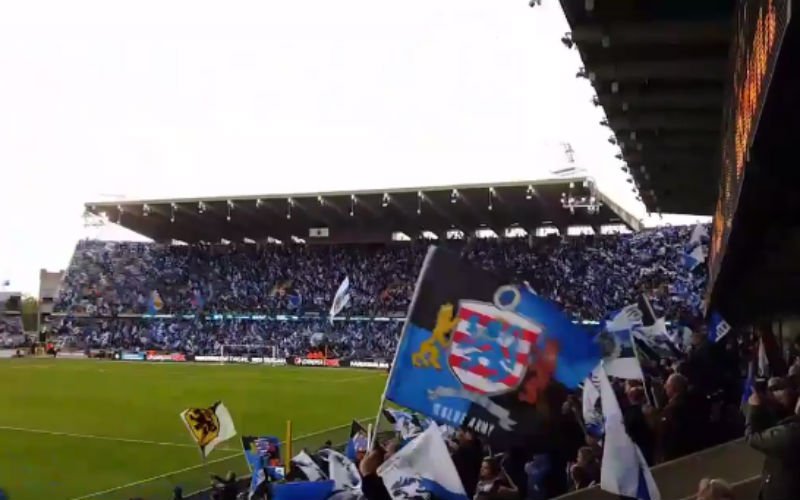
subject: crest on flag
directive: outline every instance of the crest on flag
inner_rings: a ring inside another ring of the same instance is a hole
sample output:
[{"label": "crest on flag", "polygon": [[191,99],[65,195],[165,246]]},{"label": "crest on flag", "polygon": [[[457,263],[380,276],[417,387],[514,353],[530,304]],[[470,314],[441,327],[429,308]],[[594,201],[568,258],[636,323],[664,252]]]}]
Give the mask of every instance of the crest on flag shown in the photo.
[{"label": "crest on flag", "polygon": [[219,436],[220,424],[217,416],[213,408],[191,408],[183,415],[191,434],[202,449]]},{"label": "crest on flag", "polygon": [[[533,322],[503,307],[512,307],[513,301],[504,305],[499,302],[493,304],[469,300],[461,300],[457,316],[459,320],[454,330],[448,358],[450,368],[466,390],[488,396],[497,395],[516,389],[523,380],[529,363],[530,354],[541,328]],[[506,292],[502,288],[495,295],[496,300],[508,292],[511,301],[518,291],[510,286]]]},{"label": "crest on flag", "polygon": [[187,409],[180,413],[180,417],[186,426],[192,437],[199,447],[204,458],[218,445],[236,435],[236,430],[229,412],[222,402],[218,402],[207,408],[196,407]]}]

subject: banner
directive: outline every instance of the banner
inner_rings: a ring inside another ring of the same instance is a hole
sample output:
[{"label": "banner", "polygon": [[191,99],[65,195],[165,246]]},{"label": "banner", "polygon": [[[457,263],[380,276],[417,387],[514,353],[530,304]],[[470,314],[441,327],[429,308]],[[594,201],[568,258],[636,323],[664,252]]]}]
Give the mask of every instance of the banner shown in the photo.
[{"label": "banner", "polygon": [[349,365],[350,367],[355,368],[381,369],[388,369],[390,364],[386,362],[364,361],[351,361]]},{"label": "banner", "polygon": [[148,352],[145,358],[149,361],[162,361],[183,362],[187,361],[186,357],[183,353],[164,354],[160,354],[152,352]]},{"label": "banner", "polygon": [[86,352],[70,351],[57,351],[57,357],[67,359],[82,359],[87,357]]},{"label": "banner", "polygon": [[508,446],[522,435],[541,435],[560,409],[567,389],[577,387],[601,361],[601,347],[588,332],[573,323],[554,304],[536,296],[525,285],[515,285],[487,271],[475,268],[448,251],[432,247],[426,256],[387,386],[386,399],[454,427],[467,426],[478,433],[489,437],[493,446]]},{"label": "banner", "polygon": [[120,360],[131,361],[143,361],[147,358],[144,353],[135,353],[123,352],[120,356]]}]

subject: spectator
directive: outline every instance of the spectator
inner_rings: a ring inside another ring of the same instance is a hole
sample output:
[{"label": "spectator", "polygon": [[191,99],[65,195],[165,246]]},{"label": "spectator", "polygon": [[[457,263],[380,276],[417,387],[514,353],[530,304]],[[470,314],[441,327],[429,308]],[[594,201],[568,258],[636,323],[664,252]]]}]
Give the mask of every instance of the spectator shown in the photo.
[{"label": "spectator", "polygon": [[527,493],[526,500],[546,500],[550,497],[547,486],[547,478],[551,470],[551,465],[549,455],[548,454],[535,454],[529,462],[525,464],[525,471],[527,478]]},{"label": "spectator", "polygon": [[800,461],[800,404],[795,409],[795,413],[774,425],[773,416],[764,403],[765,395],[756,390],[748,399],[745,436],[748,445],[765,455],[759,500],[783,500],[800,498],[800,476],[797,472]]},{"label": "spectator", "polygon": [[705,478],[700,481],[697,496],[697,500],[735,500],[732,488],[730,486],[727,482],[721,479],[713,479]]},{"label": "spectator", "polygon": [[658,415],[659,420],[657,424],[658,448],[661,462],[673,460],[696,450],[696,442],[699,437],[696,420],[698,416],[691,407],[687,398],[688,382],[687,378],[680,374],[676,373],[669,376],[664,387],[668,401],[666,405]]},{"label": "spectator", "polygon": [[646,403],[645,390],[640,381],[636,380],[627,380],[625,386],[625,396],[627,400],[627,405],[623,406],[623,410],[624,424],[628,434],[640,449],[648,464],[653,464],[653,454],[654,450],[653,435],[652,431],[649,426],[643,410]]},{"label": "spectator", "polygon": [[237,500],[238,492],[238,487],[236,474],[231,471],[229,471],[224,479],[216,475],[212,475],[212,484],[215,490],[218,494],[219,500]]},{"label": "spectator", "polygon": [[475,435],[473,431],[465,427],[457,431],[456,436],[456,448],[452,455],[453,461],[468,497],[472,498],[475,494],[484,455],[482,445],[480,439]]},{"label": "spectator", "polygon": [[498,463],[494,458],[487,457],[482,460],[479,475],[479,480],[477,484],[474,500],[512,500],[518,498],[518,490],[510,481]]}]

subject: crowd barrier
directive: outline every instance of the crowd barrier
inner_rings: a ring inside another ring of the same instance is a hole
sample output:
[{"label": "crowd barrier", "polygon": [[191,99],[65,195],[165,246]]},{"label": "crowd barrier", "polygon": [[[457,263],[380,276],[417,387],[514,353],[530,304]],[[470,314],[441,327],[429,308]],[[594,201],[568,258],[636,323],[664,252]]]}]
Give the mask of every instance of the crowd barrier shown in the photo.
[{"label": "crowd barrier", "polygon": [[[662,500],[678,500],[694,498],[701,478],[721,478],[738,487],[743,492],[752,492],[754,484],[757,491],[758,482],[755,478],[760,475],[764,460],[764,455],[747,446],[742,438],[698,452],[672,461],[657,465],[652,468],[652,473],[661,493]],[[557,500],[619,500],[618,496],[603,491],[595,486],[560,496]],[[737,496],[737,498],[755,498],[755,496]]]}]

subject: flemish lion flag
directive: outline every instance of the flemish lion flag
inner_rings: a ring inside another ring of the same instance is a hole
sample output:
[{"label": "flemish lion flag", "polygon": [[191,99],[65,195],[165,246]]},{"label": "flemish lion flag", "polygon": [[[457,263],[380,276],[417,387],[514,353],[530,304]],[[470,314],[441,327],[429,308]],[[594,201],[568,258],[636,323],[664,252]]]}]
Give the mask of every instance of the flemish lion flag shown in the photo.
[{"label": "flemish lion flag", "polygon": [[180,417],[189,431],[192,437],[198,445],[204,458],[208,456],[217,445],[235,436],[236,432],[232,418],[229,412],[222,402],[217,402],[208,408],[189,408],[180,413]]}]

